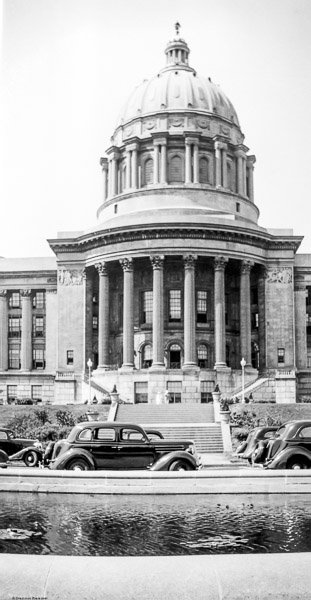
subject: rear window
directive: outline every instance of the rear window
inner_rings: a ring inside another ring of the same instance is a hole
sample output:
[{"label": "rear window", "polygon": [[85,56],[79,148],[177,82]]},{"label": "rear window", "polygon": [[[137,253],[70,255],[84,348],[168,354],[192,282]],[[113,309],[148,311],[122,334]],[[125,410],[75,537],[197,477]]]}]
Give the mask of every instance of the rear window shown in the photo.
[{"label": "rear window", "polygon": [[264,436],[265,439],[269,439],[273,437],[275,437],[275,431],[268,431],[270,432],[266,432]]},{"label": "rear window", "polygon": [[303,438],[311,438],[311,427],[310,426],[302,428],[300,432],[299,431],[299,436]]},{"label": "rear window", "polygon": [[78,437],[79,440],[86,441],[90,441],[92,438],[92,430],[90,429],[84,429],[86,430],[82,430]]},{"label": "rear window", "polygon": [[143,433],[135,429],[126,428],[122,428],[120,432],[120,439],[123,441],[133,441],[131,442],[140,441],[145,441],[145,437],[144,437]]}]

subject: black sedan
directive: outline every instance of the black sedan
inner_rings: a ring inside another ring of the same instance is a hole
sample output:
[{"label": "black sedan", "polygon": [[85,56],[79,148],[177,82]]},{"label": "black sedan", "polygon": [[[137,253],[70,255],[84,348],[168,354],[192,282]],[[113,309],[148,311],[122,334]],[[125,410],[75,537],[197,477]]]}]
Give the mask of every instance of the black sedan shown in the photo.
[{"label": "black sedan", "polygon": [[38,440],[19,438],[15,436],[12,430],[2,427],[0,430],[0,449],[3,453],[2,456],[7,457],[7,460],[11,461],[22,460],[27,467],[36,467],[41,460],[42,462],[43,450],[42,445]]},{"label": "black sedan", "polygon": [[251,430],[246,440],[237,447],[236,455],[244,459],[248,460],[249,463],[263,463],[266,457],[267,449],[269,441],[274,438],[278,428],[277,426],[260,426]]},{"label": "black sedan", "polygon": [[275,439],[270,442],[268,448],[266,461],[264,466],[269,469],[311,469],[311,420],[296,420],[284,424],[278,430],[276,434]]},{"label": "black sedan", "polygon": [[152,471],[164,471],[195,470],[201,468],[201,461],[197,454],[194,442],[190,440],[164,440],[158,432],[150,431],[150,435],[140,426],[126,423],[108,422],[101,422],[95,421],[80,423],[74,427],[67,439],[61,440],[55,443],[49,469],[64,470],[129,470],[148,469]]}]

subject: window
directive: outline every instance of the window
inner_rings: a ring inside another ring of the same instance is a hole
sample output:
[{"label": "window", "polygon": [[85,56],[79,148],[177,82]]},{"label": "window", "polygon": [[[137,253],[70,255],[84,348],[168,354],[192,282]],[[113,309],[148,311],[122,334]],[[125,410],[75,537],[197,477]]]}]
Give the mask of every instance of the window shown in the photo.
[{"label": "window", "polygon": [[125,428],[120,430],[120,440],[125,441],[131,441],[135,443],[138,441],[146,441],[144,435],[139,431],[135,429],[127,428]]},{"label": "window", "polygon": [[21,336],[21,318],[19,317],[9,317],[9,334],[8,332],[9,338],[17,337],[20,338]]},{"label": "window", "polygon": [[209,183],[209,162],[207,158],[203,157],[199,159],[199,182],[204,184],[205,183]]},{"label": "window", "polygon": [[278,364],[284,364],[285,362],[285,349],[283,348],[278,348],[277,352]]},{"label": "window", "polygon": [[43,292],[36,292],[33,297],[33,308],[42,309],[44,309],[45,305],[45,293]]},{"label": "window", "polygon": [[205,291],[197,291],[197,323],[207,323],[207,292]]},{"label": "window", "polygon": [[95,439],[99,440],[108,441],[115,441],[115,430],[112,428],[99,428],[95,433]]},{"label": "window", "polygon": [[99,330],[98,329],[98,318],[97,314],[96,316],[94,315],[92,319],[92,327],[93,331]]},{"label": "window", "polygon": [[172,381],[167,383],[167,389],[169,393],[169,403],[181,403],[181,399],[182,383],[181,381]]},{"label": "window", "polygon": [[308,427],[304,427],[299,433],[299,436],[303,438],[311,438],[311,428],[309,425]]},{"label": "window", "polygon": [[180,369],[181,367],[181,349],[179,345],[177,344],[172,344],[169,349],[169,368],[172,369]]},{"label": "window", "polygon": [[32,400],[36,403],[38,403],[42,402],[42,386],[40,385],[32,385],[31,388],[31,396]]},{"label": "window", "polygon": [[79,434],[78,438],[79,440],[90,441],[92,438],[92,430],[90,429],[85,429]]},{"label": "window", "polygon": [[33,369],[45,369],[45,350],[42,348],[34,348],[33,351]]},{"label": "window", "polygon": [[16,401],[18,396],[17,393],[18,386],[16,385],[8,385],[7,388],[7,400],[8,404],[10,404]]},{"label": "window", "polygon": [[135,385],[135,403],[148,403],[148,382],[136,382]]},{"label": "window", "polygon": [[197,353],[198,355],[198,366],[201,368],[208,368],[208,350],[206,345],[204,344],[200,344],[198,347]]},{"label": "window", "polygon": [[37,338],[39,337],[43,337],[44,335],[44,318],[41,316],[34,316],[33,319],[33,336]]},{"label": "window", "polygon": [[213,381],[201,381],[201,403],[206,403],[211,402],[213,401],[212,392],[215,386],[215,385]]},{"label": "window", "polygon": [[153,353],[151,344],[147,344],[143,347],[142,354],[142,368],[148,368],[152,366],[153,358]]},{"label": "window", "polygon": [[257,312],[253,312],[251,315],[251,325],[252,329],[258,329],[259,321],[259,317]]},{"label": "window", "polygon": [[12,308],[20,308],[20,293],[18,292],[13,292],[10,297],[9,300],[9,307]]},{"label": "window", "polygon": [[168,172],[169,178],[169,183],[178,183],[183,182],[183,178],[182,159],[180,156],[176,155],[171,157],[169,161],[169,168]]},{"label": "window", "polygon": [[172,322],[180,322],[181,320],[181,290],[170,290],[169,295],[169,321]]},{"label": "window", "polygon": [[72,350],[67,350],[67,365],[73,365],[74,361],[74,351]]},{"label": "window", "polygon": [[20,346],[14,345],[10,346],[9,347],[9,369],[20,369],[21,364],[20,363]]},{"label": "window", "polygon": [[145,161],[143,175],[143,185],[146,185],[154,183],[153,182],[154,177],[153,172],[153,160],[150,158]]},{"label": "window", "polygon": [[118,210],[118,206],[116,203],[114,206],[114,213],[117,214]]},{"label": "window", "polygon": [[236,212],[239,213],[240,211],[240,203],[238,202],[236,202]]},{"label": "window", "polygon": [[145,291],[147,292],[143,292],[142,305],[142,323],[146,324],[150,324],[152,323],[153,313],[153,292],[151,291]]},{"label": "window", "polygon": [[98,294],[96,293],[94,293],[92,299],[93,304],[97,304],[98,302]]}]

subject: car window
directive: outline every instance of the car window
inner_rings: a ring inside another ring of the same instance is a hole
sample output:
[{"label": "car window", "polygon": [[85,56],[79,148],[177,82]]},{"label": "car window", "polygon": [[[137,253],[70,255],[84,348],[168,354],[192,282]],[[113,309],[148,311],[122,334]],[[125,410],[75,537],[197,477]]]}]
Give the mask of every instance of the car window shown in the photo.
[{"label": "car window", "polygon": [[8,436],[6,432],[0,431],[0,439],[5,440],[9,439],[8,438]]},{"label": "car window", "polygon": [[270,432],[266,432],[264,435],[265,440],[266,439],[271,439],[269,438],[275,437],[275,431],[268,431]]},{"label": "car window", "polygon": [[81,440],[86,441],[90,441],[92,438],[92,430],[90,429],[85,429],[79,434],[78,439]]},{"label": "car window", "polygon": [[123,441],[133,441],[131,442],[140,441],[145,441],[145,437],[142,432],[138,431],[139,430],[128,428],[122,428],[120,432],[120,440]]},{"label": "car window", "polygon": [[96,431],[95,438],[95,439],[107,441],[115,441],[115,430],[112,428],[100,428]]},{"label": "car window", "polygon": [[286,427],[284,426],[282,427],[281,427],[277,430],[276,437],[280,437],[284,434]]},{"label": "car window", "polygon": [[147,432],[149,440],[152,440],[163,439],[163,436],[159,433],[153,432],[151,433]]},{"label": "car window", "polygon": [[302,428],[300,432],[299,433],[299,437],[307,438],[311,438],[311,426],[307,426],[307,427]]}]

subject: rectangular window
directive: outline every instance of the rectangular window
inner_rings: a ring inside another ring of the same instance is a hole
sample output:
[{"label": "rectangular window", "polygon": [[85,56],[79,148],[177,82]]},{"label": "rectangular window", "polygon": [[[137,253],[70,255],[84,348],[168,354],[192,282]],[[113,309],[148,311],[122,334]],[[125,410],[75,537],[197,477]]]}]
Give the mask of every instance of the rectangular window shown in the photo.
[{"label": "rectangular window", "polygon": [[169,403],[181,403],[181,399],[182,383],[181,381],[172,381],[167,383],[167,389],[169,393]]},{"label": "rectangular window", "polygon": [[181,290],[170,290],[169,293],[169,321],[172,322],[180,322],[181,320]]},{"label": "rectangular window", "polygon": [[197,322],[200,323],[207,323],[207,292],[205,291],[197,291]]},{"label": "rectangular window", "polygon": [[21,366],[20,361],[20,346],[16,346],[11,345],[13,346],[9,346],[9,369],[20,369]]},{"label": "rectangular window", "polygon": [[45,369],[45,350],[42,348],[34,348],[33,351],[33,369],[40,370]]},{"label": "rectangular window", "polygon": [[214,381],[201,381],[200,390],[201,388],[201,403],[208,403],[213,401],[212,392],[215,386]]},{"label": "rectangular window", "polygon": [[278,360],[278,364],[284,364],[285,362],[285,349],[283,348],[278,348],[277,353]]},{"label": "rectangular window", "polygon": [[148,382],[136,382],[135,385],[135,403],[148,403]]},{"label": "rectangular window", "polygon": [[34,402],[34,403],[38,403],[42,402],[42,385],[32,385],[31,388],[31,397]]},{"label": "rectangular window", "polygon": [[153,315],[153,292],[151,291],[146,291],[141,295],[143,296],[142,301],[142,323],[146,324],[150,324],[152,323]]},{"label": "rectangular window", "polygon": [[33,319],[33,337],[37,337],[36,338],[40,337],[44,337],[44,317],[40,316],[34,316]]},{"label": "rectangular window", "polygon": [[9,317],[9,333],[8,331],[9,338],[16,338],[16,337],[20,338],[21,336],[21,318],[19,317]]},{"label": "rectangular window", "polygon": [[7,388],[7,400],[8,404],[14,403],[17,399],[18,398],[18,394],[17,389],[18,391],[18,386],[16,385],[8,385]]},{"label": "rectangular window", "polygon": [[96,315],[94,315],[92,319],[92,327],[93,331],[97,331],[98,329],[98,316]]},{"label": "rectangular window", "polygon": [[252,329],[258,329],[259,322],[259,318],[258,313],[255,313],[255,312],[251,314],[251,323]]},{"label": "rectangular window", "polygon": [[98,304],[98,294],[96,293],[94,293],[92,298],[93,304]]},{"label": "rectangular window", "polygon": [[9,307],[12,308],[20,308],[20,293],[18,292],[13,292],[9,298]]},{"label": "rectangular window", "polygon": [[74,361],[74,351],[72,350],[67,350],[67,365],[73,365]]},{"label": "rectangular window", "polygon": [[33,297],[33,308],[42,309],[44,309],[45,305],[45,292],[41,292],[35,292],[34,296]]}]

